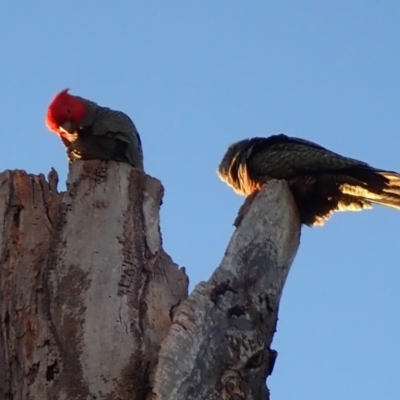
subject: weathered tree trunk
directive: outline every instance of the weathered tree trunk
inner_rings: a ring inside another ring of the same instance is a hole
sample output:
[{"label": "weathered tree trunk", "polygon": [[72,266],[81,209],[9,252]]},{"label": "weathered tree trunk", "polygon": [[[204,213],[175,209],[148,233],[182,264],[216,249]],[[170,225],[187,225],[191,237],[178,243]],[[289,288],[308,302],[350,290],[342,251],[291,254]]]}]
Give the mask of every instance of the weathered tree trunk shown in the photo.
[{"label": "weathered tree trunk", "polygon": [[0,177],[0,399],[120,399],[268,399],[265,379],[272,368],[276,353],[270,347],[276,324],[279,301],[285,280],[298,246],[300,226],[291,195],[284,183],[274,182],[258,194],[244,215],[232,238],[223,261],[208,282],[201,282],[186,300],[188,281],[184,270],[177,267],[163,250],[159,226],[159,212],[163,191],[160,182],[124,164],[89,161],[74,163],[71,168],[65,193],[57,193],[57,175],[53,170],[48,177],[29,175],[22,171],[5,171]]},{"label": "weathered tree trunk", "polygon": [[183,270],[179,270],[162,249],[159,228],[159,209],[163,192],[161,183],[126,164],[93,162],[77,163],[71,167],[66,194],[57,194],[55,176],[47,183],[43,176],[35,177],[20,171],[2,173],[0,180],[1,249],[0,300],[1,329],[0,352],[1,398],[18,399],[143,399],[149,388],[149,373],[157,362],[159,347],[171,323],[170,311],[187,296],[187,278]]},{"label": "weathered tree trunk", "polygon": [[235,231],[220,265],[208,281],[199,283],[187,300],[183,302],[174,316],[172,325],[166,338],[162,344],[155,375],[153,400],[224,399],[264,400],[270,398],[265,380],[272,370],[278,353],[270,348],[276,326],[279,303],[284,284],[299,244],[300,234],[300,222],[290,193],[285,182],[272,181],[267,188],[262,190],[255,198]]}]

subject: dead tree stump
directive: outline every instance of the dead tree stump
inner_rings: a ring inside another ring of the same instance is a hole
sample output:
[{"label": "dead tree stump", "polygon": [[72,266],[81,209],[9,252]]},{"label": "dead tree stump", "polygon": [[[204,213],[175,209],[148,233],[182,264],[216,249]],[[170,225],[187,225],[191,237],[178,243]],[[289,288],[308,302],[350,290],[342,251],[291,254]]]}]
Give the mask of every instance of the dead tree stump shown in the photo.
[{"label": "dead tree stump", "polygon": [[0,399],[20,400],[31,399],[106,400],[143,399],[269,399],[265,381],[272,368],[276,353],[270,348],[276,324],[279,302],[285,280],[299,244],[300,224],[292,197],[285,183],[273,182],[258,194],[233,235],[223,260],[208,282],[200,282],[187,299],[188,279],[183,268],[179,268],[163,250],[159,222],[159,211],[164,189],[159,181],[124,164],[87,161],[71,164],[66,193],[57,192],[57,174],[53,170],[48,177],[30,175],[23,171],[5,171],[0,177]]}]

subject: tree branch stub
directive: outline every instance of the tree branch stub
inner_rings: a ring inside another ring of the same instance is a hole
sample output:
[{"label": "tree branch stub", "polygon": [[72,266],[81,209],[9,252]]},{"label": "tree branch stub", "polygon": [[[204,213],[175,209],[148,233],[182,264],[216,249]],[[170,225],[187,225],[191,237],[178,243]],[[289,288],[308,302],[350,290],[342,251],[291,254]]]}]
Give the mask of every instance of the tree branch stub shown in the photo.
[{"label": "tree branch stub", "polygon": [[281,181],[273,181],[253,199],[245,214],[241,216],[240,223],[233,235],[220,265],[208,281],[199,283],[186,301],[182,303],[174,316],[172,325],[166,338],[162,344],[154,381],[153,400],[232,399],[262,400],[270,397],[264,380],[271,372],[277,353],[270,348],[276,325],[280,298],[286,278],[298,248],[300,237],[300,221],[292,196],[286,184]]}]

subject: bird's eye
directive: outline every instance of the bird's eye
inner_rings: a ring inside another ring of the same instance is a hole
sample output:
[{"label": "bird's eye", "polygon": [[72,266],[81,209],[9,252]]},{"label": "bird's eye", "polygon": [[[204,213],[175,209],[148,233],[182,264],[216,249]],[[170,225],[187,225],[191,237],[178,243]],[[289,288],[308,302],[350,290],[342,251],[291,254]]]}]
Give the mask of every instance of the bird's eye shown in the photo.
[{"label": "bird's eye", "polygon": [[70,114],[71,114],[71,110],[69,109],[67,109],[67,113]]}]

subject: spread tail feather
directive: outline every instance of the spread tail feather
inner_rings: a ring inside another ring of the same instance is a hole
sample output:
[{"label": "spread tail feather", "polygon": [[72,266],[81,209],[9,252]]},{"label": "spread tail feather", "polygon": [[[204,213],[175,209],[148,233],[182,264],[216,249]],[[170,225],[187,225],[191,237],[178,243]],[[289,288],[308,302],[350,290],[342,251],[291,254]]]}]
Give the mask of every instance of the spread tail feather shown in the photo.
[{"label": "spread tail feather", "polygon": [[374,200],[370,200],[370,202],[380,205],[390,207],[395,209],[400,210],[400,195],[395,196],[393,195],[383,195],[382,198]]},{"label": "spread tail feather", "polygon": [[375,177],[379,176],[384,178],[383,185],[379,185],[380,187],[372,183],[373,179],[365,185],[342,184],[340,188],[342,193],[348,195],[352,196],[364,202],[377,204],[397,209],[400,209],[400,175],[394,172],[384,171],[374,171]]},{"label": "spread tail feather", "polygon": [[[372,203],[381,205],[386,206],[400,210],[400,186],[391,186],[383,190],[379,195],[373,192],[369,192],[364,198]],[[400,183],[399,180],[398,184]]]},{"label": "spread tail feather", "polygon": [[384,188],[382,194],[381,192],[380,198],[372,202],[382,205],[390,207],[397,209],[400,209],[400,176],[398,173],[389,171],[380,171],[379,174],[384,177],[387,181]]},{"label": "spread tail feather", "polygon": [[384,171],[378,173],[382,176],[387,180],[384,190],[385,193],[392,193],[400,195],[400,175],[394,172],[390,172]]}]

